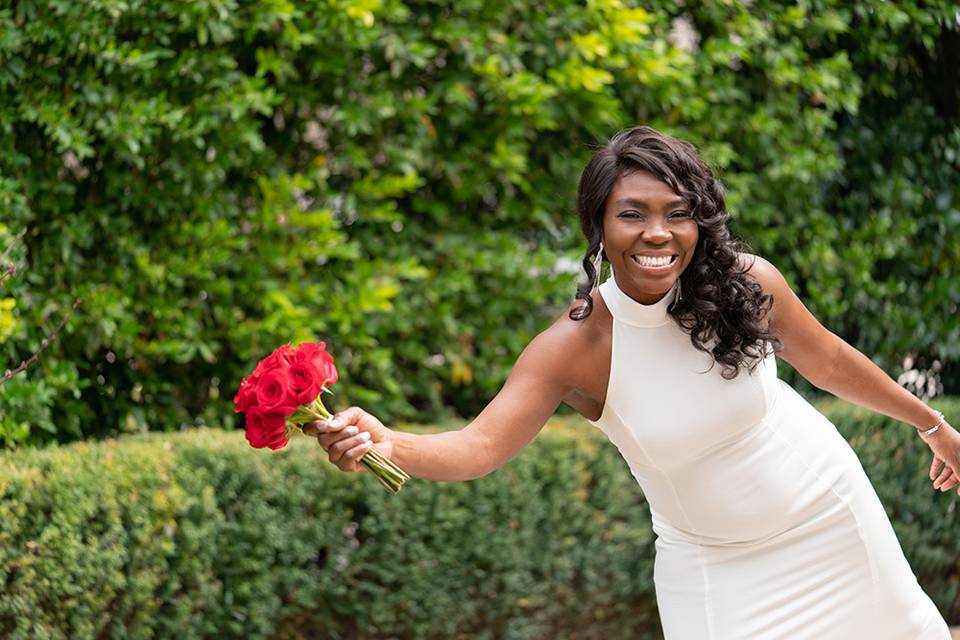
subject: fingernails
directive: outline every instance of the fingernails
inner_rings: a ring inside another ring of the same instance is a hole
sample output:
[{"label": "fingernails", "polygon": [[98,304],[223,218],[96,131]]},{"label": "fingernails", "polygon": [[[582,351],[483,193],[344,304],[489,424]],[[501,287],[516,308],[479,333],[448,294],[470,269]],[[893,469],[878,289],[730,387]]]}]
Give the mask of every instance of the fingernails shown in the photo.
[{"label": "fingernails", "polygon": [[355,426],[352,426],[348,427],[343,430],[345,434],[351,435],[355,434],[360,430]]},{"label": "fingernails", "polygon": [[365,432],[359,435],[360,438],[365,441],[370,439],[370,434],[369,432]]},{"label": "fingernails", "polygon": [[338,419],[335,418],[328,421],[327,424],[329,427],[334,428],[339,427],[341,423]]}]

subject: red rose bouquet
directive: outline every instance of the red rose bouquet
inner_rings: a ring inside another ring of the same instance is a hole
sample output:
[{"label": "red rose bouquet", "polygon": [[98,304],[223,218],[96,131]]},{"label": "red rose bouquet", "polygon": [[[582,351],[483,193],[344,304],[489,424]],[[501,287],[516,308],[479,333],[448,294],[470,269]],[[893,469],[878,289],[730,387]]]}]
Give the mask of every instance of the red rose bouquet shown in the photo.
[{"label": "red rose bouquet", "polygon": [[[243,379],[234,400],[236,413],[243,412],[246,418],[246,438],[254,448],[268,447],[274,450],[284,447],[292,433],[300,429],[303,423],[329,419],[333,416],[323,405],[320,394],[339,379],[332,356],[326,351],[326,342],[305,342],[293,349],[289,344],[281,346],[259,362],[250,376]],[[371,449],[360,458],[359,462],[363,463],[389,491],[396,493],[410,476],[375,449]]]}]

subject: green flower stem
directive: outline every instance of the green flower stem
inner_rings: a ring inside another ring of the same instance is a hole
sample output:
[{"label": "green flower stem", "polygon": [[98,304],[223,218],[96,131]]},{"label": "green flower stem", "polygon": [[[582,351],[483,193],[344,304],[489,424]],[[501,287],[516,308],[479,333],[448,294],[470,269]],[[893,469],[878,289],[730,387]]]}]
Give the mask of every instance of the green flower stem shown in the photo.
[{"label": "green flower stem", "polygon": [[393,493],[397,493],[405,482],[410,476],[405,473],[376,450],[372,450],[362,456],[360,460],[375,476],[381,484]]},{"label": "green flower stem", "polygon": [[[392,493],[396,494],[405,482],[411,477],[399,467],[378,451],[371,449],[360,458],[359,462],[363,463],[383,486]],[[302,431],[302,424],[315,421],[328,420],[334,416],[326,409],[319,396],[310,405],[300,405],[287,420],[289,430],[293,429]]]}]

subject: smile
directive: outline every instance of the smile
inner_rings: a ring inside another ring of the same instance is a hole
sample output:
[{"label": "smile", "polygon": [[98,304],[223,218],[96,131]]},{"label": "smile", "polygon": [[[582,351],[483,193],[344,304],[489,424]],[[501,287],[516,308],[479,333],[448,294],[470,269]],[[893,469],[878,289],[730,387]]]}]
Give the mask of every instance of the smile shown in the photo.
[{"label": "smile", "polygon": [[654,273],[661,273],[671,270],[677,259],[678,255],[672,255],[668,257],[664,256],[660,257],[634,255],[630,257],[642,270]]}]

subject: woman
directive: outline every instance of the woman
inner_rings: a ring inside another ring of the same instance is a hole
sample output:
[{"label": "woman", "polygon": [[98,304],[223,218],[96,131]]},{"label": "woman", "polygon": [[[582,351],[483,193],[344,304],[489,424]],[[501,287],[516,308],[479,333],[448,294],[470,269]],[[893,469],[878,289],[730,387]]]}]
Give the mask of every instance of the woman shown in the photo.
[{"label": "woman", "polygon": [[[950,640],[946,623],[915,579],[884,510],[855,453],[830,422],[776,375],[776,354],[788,362],[811,383],[849,401],[913,425],[934,453],[930,475],[936,489],[948,490],[960,483],[960,435],[949,423],[813,318],[771,262],[742,252],[729,233],[722,186],[691,144],[663,135],[648,126],[621,132],[595,153],[581,176],[578,198],[580,224],[590,246],[583,264],[591,281],[599,275],[600,260],[607,258],[613,275],[593,291],[588,283],[577,292],[578,301],[525,348],[500,392],[473,422],[458,431],[423,436],[394,431],[357,406],[339,413],[330,426],[310,425],[332,462],[345,471],[363,471],[356,459],[373,445],[415,477],[436,480],[474,479],[498,469],[528,443],[563,401],[607,434],[625,459],[649,501],[656,538],[654,579],[663,632],[668,640],[799,639]],[[577,353],[576,366],[570,366],[569,353]]]}]

